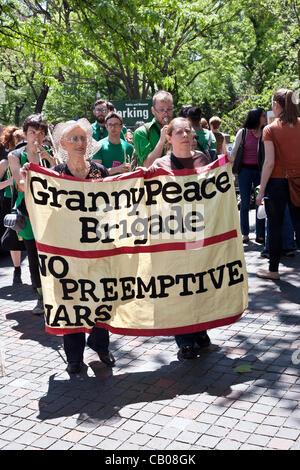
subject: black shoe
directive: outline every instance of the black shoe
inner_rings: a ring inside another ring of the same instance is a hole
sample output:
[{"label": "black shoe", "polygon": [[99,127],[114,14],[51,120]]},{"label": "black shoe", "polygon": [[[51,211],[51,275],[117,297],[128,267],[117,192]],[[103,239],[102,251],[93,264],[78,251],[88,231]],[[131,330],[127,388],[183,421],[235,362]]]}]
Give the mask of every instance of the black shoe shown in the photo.
[{"label": "black shoe", "polygon": [[15,286],[20,285],[22,284],[21,275],[21,270],[20,268],[16,268],[14,269],[13,280],[13,284],[11,285]]},{"label": "black shoe", "polygon": [[197,334],[196,343],[197,344],[199,348],[204,348],[208,347],[211,343],[211,341],[206,331],[202,332],[200,332]]},{"label": "black shoe", "polygon": [[113,367],[115,364],[115,359],[113,355],[109,351],[106,353],[98,353],[98,355],[101,361],[107,365],[111,367]]},{"label": "black shoe", "polygon": [[81,371],[83,364],[82,362],[68,362],[67,369],[66,369],[68,373],[73,374],[79,373]]},{"label": "black shoe", "polygon": [[193,346],[181,346],[177,354],[178,359],[180,360],[185,359],[183,360],[190,359],[195,359],[197,356],[196,351],[195,351]]}]

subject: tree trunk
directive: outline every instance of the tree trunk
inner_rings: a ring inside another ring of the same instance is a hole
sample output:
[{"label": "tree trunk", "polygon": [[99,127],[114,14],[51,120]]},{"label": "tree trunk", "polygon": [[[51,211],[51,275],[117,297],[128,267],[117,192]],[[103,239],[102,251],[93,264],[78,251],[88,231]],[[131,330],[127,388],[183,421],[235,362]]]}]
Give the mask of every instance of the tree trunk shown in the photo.
[{"label": "tree trunk", "polygon": [[36,102],[36,104],[34,112],[37,113],[41,113],[46,99],[49,91],[49,86],[44,83],[42,84],[42,88]]},{"label": "tree trunk", "polygon": [[20,125],[20,116],[23,109],[26,103],[26,98],[23,103],[20,105],[16,105],[15,107],[14,120],[14,124],[19,127]]}]

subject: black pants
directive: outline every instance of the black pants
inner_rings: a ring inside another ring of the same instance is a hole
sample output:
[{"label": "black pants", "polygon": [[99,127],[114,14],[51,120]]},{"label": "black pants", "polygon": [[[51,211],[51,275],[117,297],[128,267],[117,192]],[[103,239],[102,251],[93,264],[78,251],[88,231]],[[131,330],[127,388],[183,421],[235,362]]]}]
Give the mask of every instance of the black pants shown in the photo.
[{"label": "black pants", "polygon": [[195,343],[198,335],[201,334],[201,335],[206,333],[207,331],[208,330],[204,330],[200,332],[199,332],[183,334],[179,335],[175,335],[175,339],[176,343],[179,348],[186,346],[193,346]]},{"label": "black pants", "polygon": [[24,240],[24,242],[28,257],[29,267],[32,285],[34,289],[39,288],[41,288],[41,283],[39,267],[38,254],[36,246],[35,239],[31,239],[33,240]]},{"label": "black pants", "polygon": [[300,208],[291,203],[289,191],[288,182],[286,178],[270,178],[265,191],[266,198],[265,203],[266,213],[268,218],[269,228],[269,247],[270,257],[269,270],[276,273],[278,270],[280,260],[282,245],[282,228],[286,204],[288,204],[292,221],[297,239],[300,237]]},{"label": "black pants", "polygon": [[[84,349],[86,344],[85,337],[85,333],[74,333],[72,334],[67,334],[63,336],[64,344],[64,348],[68,362],[83,362]],[[104,353],[108,352],[109,342],[109,332],[103,328],[98,328],[94,327],[90,335],[89,335],[87,343],[90,348],[99,353]]]}]

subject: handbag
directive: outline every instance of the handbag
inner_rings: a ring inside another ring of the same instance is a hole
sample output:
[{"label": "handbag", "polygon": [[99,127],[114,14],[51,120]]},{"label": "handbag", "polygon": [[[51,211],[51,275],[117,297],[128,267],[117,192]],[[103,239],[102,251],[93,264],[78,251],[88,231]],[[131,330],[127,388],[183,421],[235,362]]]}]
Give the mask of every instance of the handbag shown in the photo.
[{"label": "handbag", "polygon": [[290,197],[291,201],[296,207],[300,207],[300,176],[296,177],[288,177],[288,182]]},{"label": "handbag", "polygon": [[7,214],[4,218],[3,225],[6,227],[16,231],[17,232],[24,230],[26,226],[26,218],[17,208],[13,213]]},{"label": "handbag", "polygon": [[240,173],[242,166],[242,161],[243,157],[245,140],[246,136],[246,128],[243,128],[242,135],[242,139],[236,154],[233,165],[232,170],[233,174],[237,174],[236,175]]},{"label": "handbag", "polygon": [[19,239],[16,231],[10,228],[6,228],[6,229],[1,238],[1,246],[3,250],[8,251],[24,251],[26,250],[25,246],[24,241]]}]

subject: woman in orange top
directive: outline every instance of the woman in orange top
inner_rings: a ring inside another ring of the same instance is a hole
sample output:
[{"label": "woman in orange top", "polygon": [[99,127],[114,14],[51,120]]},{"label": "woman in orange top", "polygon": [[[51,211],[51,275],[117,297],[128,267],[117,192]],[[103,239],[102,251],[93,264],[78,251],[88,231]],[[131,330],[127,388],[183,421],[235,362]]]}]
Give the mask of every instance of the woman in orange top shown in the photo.
[{"label": "woman in orange top", "polygon": [[265,160],[262,172],[260,188],[256,201],[258,205],[262,204],[262,200],[265,196],[265,207],[269,222],[269,246],[270,256],[269,271],[261,270],[256,273],[259,277],[276,280],[281,279],[278,270],[280,258],[282,240],[281,237],[284,213],[286,205],[288,203],[297,239],[300,239],[300,207],[297,207],[291,200],[288,182],[288,176],[295,176],[300,177],[300,120],[298,116],[298,108],[296,104],[296,98],[292,90],[280,89],[273,95],[272,102],[272,109],[277,119],[269,125],[264,128],[263,135],[263,139],[265,147]]}]

